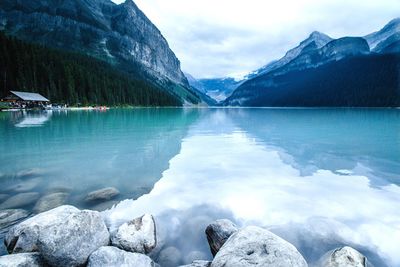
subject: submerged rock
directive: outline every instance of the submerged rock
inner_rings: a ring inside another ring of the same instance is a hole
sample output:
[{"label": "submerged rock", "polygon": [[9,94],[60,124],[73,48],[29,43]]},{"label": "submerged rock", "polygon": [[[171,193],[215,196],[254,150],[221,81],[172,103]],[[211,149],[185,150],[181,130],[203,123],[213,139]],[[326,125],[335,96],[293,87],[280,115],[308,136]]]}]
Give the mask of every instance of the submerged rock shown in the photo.
[{"label": "submerged rock", "polygon": [[109,188],[105,188],[91,192],[86,196],[85,201],[89,202],[98,201],[102,201],[109,200],[115,197],[121,193],[115,188],[113,187],[107,187]]},{"label": "submerged rock", "polygon": [[53,183],[47,187],[46,192],[47,194],[58,193],[71,193],[69,192],[73,191],[73,187],[70,186],[57,183]]},{"label": "submerged rock", "polygon": [[166,248],[161,251],[158,257],[158,262],[161,266],[166,267],[174,267],[180,265],[182,260],[182,255],[180,251],[176,248],[171,246]]},{"label": "submerged rock", "polygon": [[37,177],[43,175],[44,171],[40,169],[36,168],[32,168],[34,169],[29,169],[21,171],[16,174],[16,178],[24,179],[28,178],[32,178]]},{"label": "submerged rock", "polygon": [[253,226],[249,226],[242,229],[232,235],[219,250],[214,259],[211,265],[213,267],[233,266],[238,267],[257,266],[286,267],[306,267],[307,263],[295,247],[286,241],[265,229]]},{"label": "submerged rock", "polygon": [[40,254],[36,252],[34,253],[24,253],[9,255],[1,256],[0,259],[0,267],[42,267],[47,266]]},{"label": "submerged rock", "polygon": [[7,194],[0,194],[0,201],[2,201],[10,197],[9,196],[8,194]]},{"label": "submerged rock", "polygon": [[58,193],[54,193],[46,195],[40,198],[37,202],[33,208],[34,212],[39,213],[50,210],[54,208],[58,207],[64,204],[69,194],[60,192]]},{"label": "submerged rock", "polygon": [[226,219],[220,219],[222,220],[217,220],[209,225],[208,226],[205,231],[212,255],[215,256],[219,250],[230,236],[234,233],[238,231],[238,229],[235,224],[230,221]]},{"label": "submerged rock", "polygon": [[17,222],[18,221],[23,219],[29,216],[29,212],[25,210],[21,209],[8,209],[6,210],[1,210],[0,213],[0,228],[4,228],[9,226]]},{"label": "submerged rock", "polygon": [[190,264],[186,265],[182,265],[179,267],[209,267],[211,266],[211,262],[210,261],[200,260],[195,260],[197,261],[194,261]]},{"label": "submerged rock", "polygon": [[341,248],[336,249],[325,254],[319,261],[317,266],[324,267],[366,267],[368,267],[367,258],[359,252],[351,247],[346,246]]},{"label": "submerged rock", "polygon": [[120,226],[116,232],[111,238],[113,245],[130,252],[135,252],[148,254],[155,248],[157,243],[156,236],[156,228],[154,219],[152,215],[146,214],[141,217],[135,219]]},{"label": "submerged rock", "polygon": [[38,186],[41,181],[41,179],[39,178],[35,178],[33,179],[25,180],[9,187],[8,190],[11,190],[17,192],[25,192],[30,191],[36,187]]},{"label": "submerged rock", "polygon": [[9,209],[18,208],[32,204],[38,200],[40,196],[40,194],[35,192],[32,192],[28,193],[20,193],[9,198],[1,204],[0,205],[0,210],[3,209]]},{"label": "submerged rock", "polygon": [[108,266],[113,266],[128,267],[132,266],[139,267],[154,267],[158,265],[153,262],[150,257],[143,254],[127,252],[122,250],[115,247],[107,246],[103,246],[98,249],[91,254],[89,258],[87,266],[89,267]]},{"label": "submerged rock", "polygon": [[73,214],[80,212],[80,210],[72,206],[62,206],[52,210],[39,214],[24,221],[19,224],[12,227],[10,229],[6,235],[4,242],[9,253],[13,253],[32,252],[37,251],[37,243],[39,234],[43,229],[47,228],[52,225],[61,225],[65,222],[67,217]]},{"label": "submerged rock", "polygon": [[40,230],[37,244],[38,250],[46,261],[53,266],[80,266],[86,263],[90,254],[102,246],[108,245],[110,238],[108,230],[99,212],[95,211],[83,210],[66,216],[62,222],[54,224]]}]

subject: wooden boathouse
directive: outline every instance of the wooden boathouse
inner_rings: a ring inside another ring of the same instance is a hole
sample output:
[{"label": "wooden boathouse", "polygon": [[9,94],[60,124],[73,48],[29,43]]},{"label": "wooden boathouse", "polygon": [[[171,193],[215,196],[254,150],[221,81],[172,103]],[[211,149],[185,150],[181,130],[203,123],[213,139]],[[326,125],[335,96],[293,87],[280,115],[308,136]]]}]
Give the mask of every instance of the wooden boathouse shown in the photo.
[{"label": "wooden boathouse", "polygon": [[48,103],[49,105],[50,100],[41,95],[37,93],[26,92],[16,91],[10,91],[9,95],[2,100],[5,102],[9,102],[12,107],[17,108],[26,108],[45,107]]}]

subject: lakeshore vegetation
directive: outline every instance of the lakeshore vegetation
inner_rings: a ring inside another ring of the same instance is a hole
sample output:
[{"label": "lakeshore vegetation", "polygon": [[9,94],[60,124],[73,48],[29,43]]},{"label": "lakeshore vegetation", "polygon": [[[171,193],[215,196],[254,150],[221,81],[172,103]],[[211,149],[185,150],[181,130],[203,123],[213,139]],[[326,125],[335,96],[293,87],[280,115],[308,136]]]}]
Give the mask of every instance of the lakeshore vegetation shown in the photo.
[{"label": "lakeshore vegetation", "polygon": [[6,96],[10,90],[37,92],[44,95],[53,102],[74,105],[109,105],[113,106],[120,105],[147,106],[178,106],[183,105],[178,97],[149,81],[141,74],[139,68],[136,72],[125,73],[117,70],[110,64],[89,56],[29,43],[8,36],[0,31],[0,96]]}]

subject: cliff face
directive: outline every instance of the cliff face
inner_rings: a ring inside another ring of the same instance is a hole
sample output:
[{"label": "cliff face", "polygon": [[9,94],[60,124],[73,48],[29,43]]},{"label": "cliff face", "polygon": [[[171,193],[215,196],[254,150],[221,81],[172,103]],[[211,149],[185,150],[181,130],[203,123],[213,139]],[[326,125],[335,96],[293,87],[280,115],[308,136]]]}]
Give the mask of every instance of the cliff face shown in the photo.
[{"label": "cliff face", "polygon": [[0,30],[4,30],[8,33],[26,41],[39,43],[48,46],[80,52],[93,56],[114,64],[119,68],[128,71],[130,67],[140,67],[148,74],[159,80],[168,79],[175,83],[187,86],[188,82],[180,68],[180,62],[169,47],[167,42],[160,32],[135,4],[132,0],[128,0],[124,3],[119,5],[115,4],[109,0],[1,0],[0,5]]}]

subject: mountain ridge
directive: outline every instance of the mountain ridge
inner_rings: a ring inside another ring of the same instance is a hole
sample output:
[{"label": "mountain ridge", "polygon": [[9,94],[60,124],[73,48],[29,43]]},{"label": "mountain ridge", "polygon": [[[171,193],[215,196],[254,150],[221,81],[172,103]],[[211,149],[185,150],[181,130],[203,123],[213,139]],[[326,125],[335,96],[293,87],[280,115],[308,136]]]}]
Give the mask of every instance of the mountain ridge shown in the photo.
[{"label": "mountain ridge", "polygon": [[169,47],[168,43],[157,28],[143,13],[132,0],[128,0],[118,5],[108,0],[61,0],[57,1],[45,0],[20,1],[4,0],[0,4],[0,12],[2,19],[0,29],[23,40],[38,43],[52,47],[82,52],[117,65],[122,69],[132,64],[141,64],[153,76],[164,77],[176,83],[187,86],[188,82],[180,68],[180,62]]},{"label": "mountain ridge", "polygon": [[[349,101],[344,99],[334,102],[339,105],[360,105],[393,106],[399,98],[399,83],[395,80],[385,83],[383,78],[369,73],[375,66],[380,74],[391,79],[399,79],[400,70],[391,69],[385,72],[382,66],[371,61],[376,59],[378,63],[389,62],[395,67],[399,57],[392,56],[394,61],[390,61],[391,54],[400,52],[400,19],[393,19],[379,31],[365,37],[344,37],[327,42],[321,47],[309,40],[313,33],[297,47],[288,51],[281,61],[287,63],[277,68],[272,68],[243,82],[222,104],[227,105],[275,105],[279,104],[285,106],[289,103],[296,106],[296,103],[292,101],[292,93],[299,100],[298,105],[305,104],[315,106],[319,103],[303,101],[301,96],[295,91],[296,85],[300,89],[309,92],[315,92],[321,102],[324,95],[320,95],[318,84],[314,84],[310,81],[330,86],[323,81],[307,76],[313,73],[318,73],[333,84],[338,84],[325,73],[317,71],[326,65],[331,64],[326,69],[333,71],[332,76],[336,76],[347,81],[357,87],[355,80],[368,91],[373,87],[377,90],[385,90],[369,78],[373,76],[377,80],[395,87],[385,91],[394,98],[394,102],[388,101],[384,96],[380,96],[383,100],[375,101],[371,98],[369,102],[364,99],[357,104],[357,101]],[[367,97],[357,88],[352,89],[342,85],[354,98],[358,95],[363,98]],[[355,67],[354,76],[349,76],[342,71],[347,68],[342,62],[347,62]],[[287,57],[292,60],[282,60],[288,55],[290,51],[295,51],[295,58]],[[370,86],[360,81],[363,76],[370,81]],[[286,91],[287,102],[283,99],[280,90]],[[308,79],[302,79],[296,75],[302,73]],[[367,64],[371,68],[363,68],[362,63]],[[389,58],[376,55],[388,54]],[[303,83],[307,83],[309,88],[303,87]],[[305,93],[304,97],[315,97]],[[293,79],[297,81],[299,85],[293,84]],[[272,101],[278,94],[280,98]],[[371,51],[370,44],[375,46]],[[365,73],[356,71],[362,69]],[[353,58],[355,60],[346,60]]]}]

